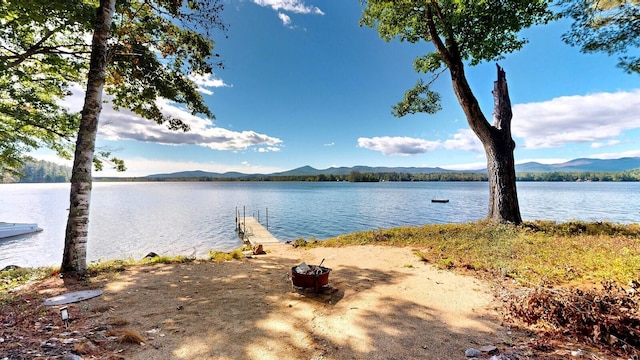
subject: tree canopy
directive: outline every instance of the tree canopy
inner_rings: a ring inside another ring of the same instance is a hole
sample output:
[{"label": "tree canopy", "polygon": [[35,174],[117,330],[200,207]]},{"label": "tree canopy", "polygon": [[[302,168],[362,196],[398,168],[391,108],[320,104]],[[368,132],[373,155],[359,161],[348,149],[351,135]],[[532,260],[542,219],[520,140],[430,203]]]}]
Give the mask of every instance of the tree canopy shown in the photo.
[{"label": "tree canopy", "polygon": [[[74,140],[80,120],[79,114],[71,112],[61,104],[74,85],[85,86],[89,61],[91,36],[96,18],[97,0],[2,0],[0,11],[0,171],[15,171],[20,168],[24,154],[41,147],[51,148],[64,158],[71,158]],[[114,107],[129,109],[140,116],[166,125],[172,129],[188,130],[188,125],[179,119],[163,114],[158,104],[159,99],[185,104],[192,113],[213,117],[198,90],[192,77],[211,73],[214,67],[222,65],[213,52],[212,30],[226,28],[220,17],[222,5],[220,0],[180,1],[166,0],[146,1],[140,0],[118,1],[110,37],[105,89]],[[124,170],[124,163],[112,157],[111,162],[119,170]],[[98,156],[95,162],[97,170],[103,166]],[[108,159],[110,153],[100,153]]]},{"label": "tree canopy", "polygon": [[[455,62],[466,62],[471,66],[490,61],[500,60],[507,54],[521,49],[528,41],[518,35],[521,30],[536,24],[544,24],[556,17],[548,7],[551,2],[547,0],[529,1],[512,0],[502,1],[496,0],[474,1],[446,0],[367,0],[360,23],[378,30],[380,37],[387,41],[395,39],[416,43],[423,41],[434,44],[433,51],[415,59],[414,68],[417,72],[437,75],[448,68]],[[393,108],[393,113],[398,116],[421,112],[434,113],[440,110],[439,95],[429,88],[435,77],[426,82],[419,80],[415,87],[407,92],[404,99]]]},{"label": "tree canopy", "polygon": [[640,56],[637,51],[640,46],[640,0],[562,0],[561,3],[564,7],[563,15],[571,17],[574,21],[570,29],[563,37],[564,41],[571,45],[579,46],[583,52],[589,53],[594,52],[603,52],[609,55],[618,55],[618,65],[628,73],[640,73]]},{"label": "tree canopy", "polygon": [[95,17],[95,6],[90,2],[79,0],[53,0],[44,2],[35,0],[8,1],[4,0],[0,10],[0,170],[14,172],[21,168],[22,157],[25,153],[43,146],[49,147],[65,158],[71,157],[68,139],[74,136],[79,120],[79,115],[71,113],[61,105],[61,100],[68,95],[72,84],[81,82],[87,67],[87,47],[85,37]]}]

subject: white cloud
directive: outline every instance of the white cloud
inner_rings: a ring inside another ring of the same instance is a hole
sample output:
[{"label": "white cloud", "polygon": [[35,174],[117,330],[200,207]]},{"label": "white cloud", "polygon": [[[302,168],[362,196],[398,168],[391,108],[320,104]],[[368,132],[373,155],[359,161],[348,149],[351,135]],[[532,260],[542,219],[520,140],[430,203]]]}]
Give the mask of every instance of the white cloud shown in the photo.
[{"label": "white cloud", "polygon": [[611,140],[603,143],[601,142],[595,142],[591,144],[591,148],[599,148],[612,146],[620,144],[622,142],[619,140]]},{"label": "white cloud", "polygon": [[604,153],[587,156],[588,158],[607,159],[616,159],[626,157],[640,157],[640,150],[630,150],[628,151],[612,153]]},{"label": "white cloud", "polygon": [[468,129],[459,129],[457,133],[453,135],[453,138],[445,141],[443,145],[445,149],[452,150],[461,150],[479,152],[485,151],[479,139],[472,130]]},{"label": "white cloud", "polygon": [[[378,151],[385,155],[413,155],[425,153],[441,148],[449,150],[460,150],[484,153],[483,147],[480,141],[474,133],[469,129],[459,129],[457,133],[452,136],[452,138],[443,142],[407,137],[387,137],[389,136],[380,137],[366,138],[362,137],[358,139],[358,146],[364,148],[371,150]],[[325,144],[325,146],[332,145],[333,144]]]},{"label": "white cloud", "polygon": [[335,145],[335,142],[330,142],[332,143],[327,143],[323,145],[326,147],[331,147]]},{"label": "white cloud", "polygon": [[308,14],[313,14],[324,15],[324,12],[318,8],[314,6],[310,6],[306,5],[303,1],[299,0],[252,0],[256,4],[265,7],[270,7],[276,11],[286,11],[295,13]]},{"label": "white cloud", "polygon": [[425,153],[437,149],[439,146],[439,142],[430,141],[421,139],[406,137],[386,137],[362,138],[364,137],[358,138],[358,146],[366,149],[378,151],[385,155],[394,155],[405,156]]},{"label": "white cloud", "polygon": [[198,74],[190,74],[188,78],[194,82],[198,87],[198,91],[207,95],[212,95],[213,91],[208,88],[229,87],[229,85],[225,83],[222,79],[215,78],[215,74],[196,75]]},{"label": "white cloud", "polygon": [[568,143],[601,142],[618,136],[626,130],[640,128],[640,88],[634,91],[610,93],[599,93],[581,96],[563,96],[545,102],[522,104],[515,105],[513,109],[514,116],[512,126],[513,134],[518,137],[524,139],[524,147],[529,149],[559,147]]},{"label": "white cloud", "polygon": [[443,166],[440,166],[441,168],[449,170],[457,170],[461,171],[474,170],[486,169],[487,164],[486,161],[482,162],[467,163],[459,164],[455,164]]},{"label": "white cloud", "polygon": [[[214,126],[213,121],[192,115],[187,111],[163,99],[157,103],[164,115],[181,120],[190,126],[190,132],[174,131],[170,130],[165,126],[143,118],[127,110],[115,111],[108,103],[103,106],[98,134],[99,138],[109,140],[134,140],[146,142],[153,142],[168,145],[196,145],[218,150],[244,150],[253,146],[267,146],[273,148],[282,144],[280,139],[253,131],[234,131]],[[78,103],[82,104],[84,95],[82,91],[73,90],[73,95],[65,99],[65,105],[78,111]]]},{"label": "white cloud", "polygon": [[259,147],[261,148],[257,148],[254,150],[261,153],[274,152],[279,152],[281,149],[278,147]]},{"label": "white cloud", "polygon": [[569,161],[572,159],[566,158],[531,158],[529,159],[516,160],[515,163],[517,164],[521,164],[531,162],[536,162],[542,164],[555,164],[564,163]]},{"label": "white cloud", "polygon": [[291,18],[287,15],[283,13],[278,13],[278,17],[282,20],[284,26],[287,26],[291,24]]}]

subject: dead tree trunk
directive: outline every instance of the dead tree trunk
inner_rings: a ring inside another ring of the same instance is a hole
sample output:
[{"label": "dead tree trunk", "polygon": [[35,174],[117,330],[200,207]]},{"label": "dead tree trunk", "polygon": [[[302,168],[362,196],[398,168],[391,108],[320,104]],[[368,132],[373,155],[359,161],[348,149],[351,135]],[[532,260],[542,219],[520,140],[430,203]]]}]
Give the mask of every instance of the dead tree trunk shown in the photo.
[{"label": "dead tree trunk", "polygon": [[488,215],[488,220],[499,222],[508,222],[518,224],[522,223],[517,194],[514,155],[515,143],[511,135],[511,128],[512,112],[506,79],[506,75],[503,69],[497,65],[497,79],[494,83],[494,122],[488,142],[483,142],[487,158],[487,167],[490,190],[490,197]]}]

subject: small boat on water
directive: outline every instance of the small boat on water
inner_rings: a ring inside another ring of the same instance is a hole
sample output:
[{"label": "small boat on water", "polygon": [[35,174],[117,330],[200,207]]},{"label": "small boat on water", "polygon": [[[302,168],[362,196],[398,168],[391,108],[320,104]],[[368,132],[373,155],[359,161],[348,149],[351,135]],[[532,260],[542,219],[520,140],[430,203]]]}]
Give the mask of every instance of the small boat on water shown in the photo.
[{"label": "small boat on water", "polygon": [[448,203],[449,201],[449,199],[432,199],[431,202],[434,203]]},{"label": "small boat on water", "polygon": [[36,223],[12,223],[0,222],[0,238],[4,238],[9,237],[21,235],[33,233],[42,231],[43,229],[39,228]]}]

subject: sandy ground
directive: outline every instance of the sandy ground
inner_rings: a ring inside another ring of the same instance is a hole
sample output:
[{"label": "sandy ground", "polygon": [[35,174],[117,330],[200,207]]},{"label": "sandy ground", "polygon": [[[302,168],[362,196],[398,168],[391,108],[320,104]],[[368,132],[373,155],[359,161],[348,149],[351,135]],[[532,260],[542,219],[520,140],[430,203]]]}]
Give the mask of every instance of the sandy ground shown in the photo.
[{"label": "sandy ground", "polygon": [[[514,335],[511,330],[503,326],[495,310],[490,286],[478,279],[440,270],[419,260],[409,248],[371,246],[301,249],[282,244],[265,246],[268,253],[249,259],[221,263],[201,262],[170,265],[155,265],[132,267],[109,277],[93,279],[82,287],[70,287],[55,279],[39,289],[42,296],[52,296],[73,290],[96,288],[105,290],[102,296],[70,305],[69,309],[73,319],[67,333],[91,330],[95,347],[74,345],[85,352],[84,359],[400,359],[465,359],[465,350],[490,345],[498,347],[492,354],[504,352]],[[290,276],[291,267],[301,263],[320,264],[333,269],[329,276],[329,288],[319,294],[293,289]],[[141,335],[144,345],[108,341],[125,330]],[[52,336],[62,337],[63,327],[54,327]],[[479,358],[491,358],[489,353],[482,353]]]}]

